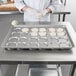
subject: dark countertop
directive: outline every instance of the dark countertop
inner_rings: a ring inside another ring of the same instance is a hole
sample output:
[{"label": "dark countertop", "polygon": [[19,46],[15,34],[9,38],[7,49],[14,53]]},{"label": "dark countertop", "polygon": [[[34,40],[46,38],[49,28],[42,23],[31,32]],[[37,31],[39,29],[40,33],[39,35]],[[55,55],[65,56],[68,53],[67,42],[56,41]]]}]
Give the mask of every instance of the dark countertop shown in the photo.
[{"label": "dark countertop", "polygon": [[[58,50],[47,51],[41,50],[43,51],[34,51],[36,50],[32,51],[6,51],[0,47],[0,63],[5,64],[16,64],[21,63],[19,64],[30,63],[28,64],[33,63],[53,63],[54,64],[58,63],[61,64],[59,63],[63,64],[67,64],[76,63],[76,34],[72,26],[69,22],[62,22],[58,24],[63,24],[67,26],[69,32],[75,45],[75,47],[74,47],[70,50],[60,50],[56,51]],[[6,25],[2,26],[0,22],[0,44],[1,44],[5,37],[7,33],[9,28],[11,27],[7,25],[8,23]]]}]

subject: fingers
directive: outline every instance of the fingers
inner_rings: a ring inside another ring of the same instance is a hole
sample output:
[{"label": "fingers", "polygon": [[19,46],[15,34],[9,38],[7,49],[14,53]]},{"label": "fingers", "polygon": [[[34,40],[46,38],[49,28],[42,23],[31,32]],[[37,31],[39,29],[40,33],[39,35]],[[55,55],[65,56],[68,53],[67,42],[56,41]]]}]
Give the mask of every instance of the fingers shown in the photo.
[{"label": "fingers", "polygon": [[48,10],[46,9],[41,12],[44,17],[48,12]]}]

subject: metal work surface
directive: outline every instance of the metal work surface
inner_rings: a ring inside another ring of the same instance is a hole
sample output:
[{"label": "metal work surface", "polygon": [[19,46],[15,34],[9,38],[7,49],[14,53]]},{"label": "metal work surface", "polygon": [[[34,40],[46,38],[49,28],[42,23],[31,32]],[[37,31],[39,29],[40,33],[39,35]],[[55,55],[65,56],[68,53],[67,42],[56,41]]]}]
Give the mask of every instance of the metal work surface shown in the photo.
[{"label": "metal work surface", "polygon": [[[44,51],[46,50],[39,51],[33,50],[35,51],[30,51],[26,50],[25,52],[25,50],[21,51],[22,50],[18,51],[13,50],[15,51],[7,51],[3,49],[0,47],[0,63],[2,63],[7,64],[5,63],[10,64],[14,64],[18,63],[16,64],[21,63],[21,64],[24,63],[22,64],[27,63],[25,64],[29,63],[27,64],[34,63],[46,63],[44,64],[49,63],[55,63],[53,64],[60,63],[58,64],[62,63],[60,64],[66,63],[66,64],[70,63],[68,64],[75,63],[76,61],[76,34],[71,24],[67,22],[60,22],[62,23],[57,23],[59,24],[66,25],[68,29],[69,35],[71,36],[71,40],[72,39],[74,43],[74,47],[72,49],[68,50],[58,50]],[[4,32],[3,29],[0,33],[1,36],[2,34],[1,38],[4,39],[5,36],[8,31],[9,27],[5,26],[6,30]],[[3,27],[3,25],[0,29],[0,31]]]},{"label": "metal work surface", "polygon": [[68,28],[64,25],[58,25],[60,24],[56,25],[58,24],[53,25],[49,24],[50,25],[43,25],[45,24],[41,25],[37,24],[35,25],[17,25],[17,27],[11,27],[2,45],[2,47],[8,50],[15,50],[13,49],[18,50],[23,50],[21,49],[28,50],[26,49],[31,50],[29,49],[33,50],[36,49],[34,50],[38,49],[40,50],[45,49],[43,50],[48,49],[46,50],[50,49],[48,50],[53,49],[72,49],[70,48],[74,47],[72,40],[70,37],[68,30],[67,32]]},{"label": "metal work surface", "polygon": [[[22,14],[18,11],[0,11],[1,16],[3,14]],[[68,12],[66,9],[65,11],[57,12],[53,13],[56,14],[60,14],[58,13],[63,14],[70,14],[70,13],[69,9]]]}]

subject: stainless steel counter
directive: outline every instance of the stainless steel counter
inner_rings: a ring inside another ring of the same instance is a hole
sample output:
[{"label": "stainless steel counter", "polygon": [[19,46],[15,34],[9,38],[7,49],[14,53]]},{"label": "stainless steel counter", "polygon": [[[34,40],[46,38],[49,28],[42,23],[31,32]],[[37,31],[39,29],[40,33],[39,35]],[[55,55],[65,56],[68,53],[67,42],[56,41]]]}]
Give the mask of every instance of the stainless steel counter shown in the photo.
[{"label": "stainless steel counter", "polygon": [[[71,13],[69,10],[65,9],[62,11],[58,12],[54,12],[53,15],[58,15],[57,21],[58,20],[59,21],[65,21],[65,19],[66,15],[70,15]],[[9,14],[7,15],[14,14],[24,14],[19,12],[20,11],[0,11],[0,15],[5,15]]]},{"label": "stainless steel counter", "polygon": [[[19,11],[0,11],[0,14],[12,14],[21,13]],[[61,12],[56,12],[53,14],[60,14],[58,13],[62,14],[66,14],[64,13],[69,14],[72,12],[68,11],[63,11]]]},{"label": "stainless steel counter", "polygon": [[[36,50],[32,51],[27,51],[29,50],[25,51],[26,50],[22,51],[21,50],[19,51],[6,51],[0,47],[0,63],[5,64],[22,64],[27,63],[25,64],[36,63],[48,63],[53,64],[51,63],[56,64],[56,63],[59,64],[67,64],[76,63],[76,34],[74,30],[73,29],[72,25],[70,23],[66,22],[62,22],[58,24],[63,24],[67,26],[68,28],[68,30],[71,36],[73,41],[74,41],[75,47],[70,50],[55,50],[49,51],[51,50],[47,51],[34,51]],[[1,29],[0,33],[1,39],[0,37],[1,40],[0,41],[4,41],[3,40],[8,31],[8,29],[11,27],[3,26],[0,25],[0,31]]]},{"label": "stainless steel counter", "polygon": [[[65,8],[59,12],[55,12],[52,14],[70,14],[71,12],[72,11]],[[16,11],[0,11],[0,14],[13,14],[20,13],[18,10]]]}]

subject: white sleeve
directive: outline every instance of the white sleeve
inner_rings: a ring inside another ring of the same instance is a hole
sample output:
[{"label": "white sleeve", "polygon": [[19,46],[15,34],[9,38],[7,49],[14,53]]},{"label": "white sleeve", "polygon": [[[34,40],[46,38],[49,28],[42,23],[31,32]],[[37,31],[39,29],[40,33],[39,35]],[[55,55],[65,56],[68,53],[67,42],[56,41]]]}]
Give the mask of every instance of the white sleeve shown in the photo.
[{"label": "white sleeve", "polygon": [[52,0],[52,2],[50,2],[50,4],[48,8],[52,10],[52,13],[61,11],[61,10],[63,7],[63,5],[60,0]]},{"label": "white sleeve", "polygon": [[27,5],[24,3],[24,0],[14,0],[14,4],[19,11],[22,12],[21,9],[25,6]]}]

